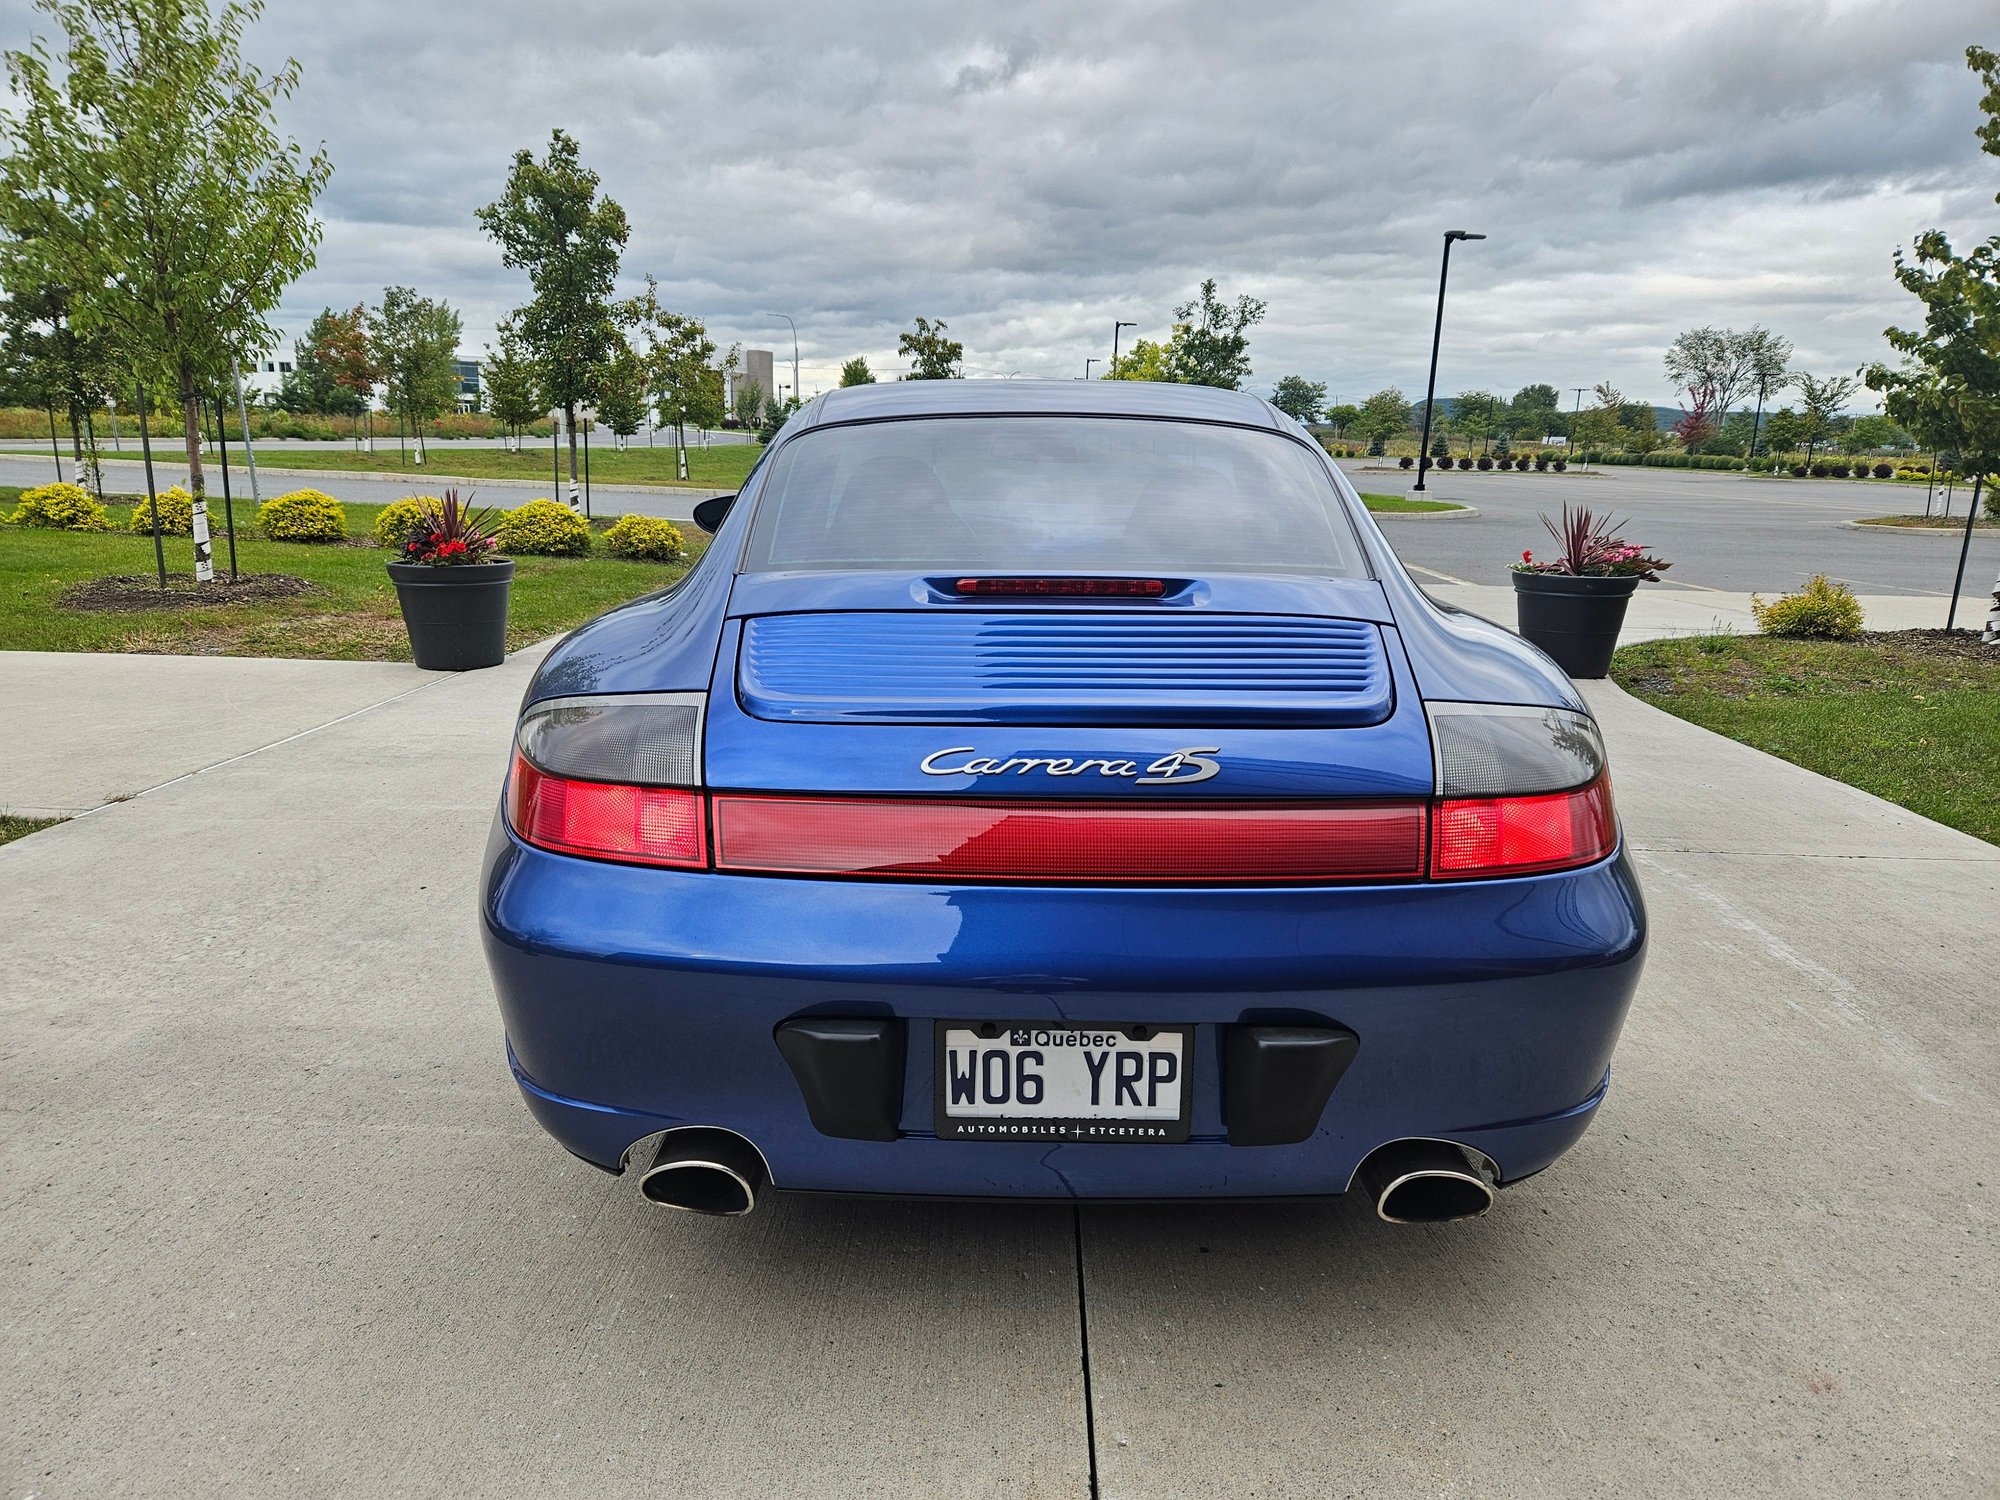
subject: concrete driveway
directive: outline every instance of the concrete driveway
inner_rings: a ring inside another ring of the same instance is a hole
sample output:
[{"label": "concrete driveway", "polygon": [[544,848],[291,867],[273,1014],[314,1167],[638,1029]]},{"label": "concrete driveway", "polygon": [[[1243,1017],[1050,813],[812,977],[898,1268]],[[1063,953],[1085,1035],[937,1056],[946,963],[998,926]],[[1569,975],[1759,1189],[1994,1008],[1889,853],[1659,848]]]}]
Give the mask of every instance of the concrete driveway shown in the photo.
[{"label": "concrete driveway", "polygon": [[[668,1216],[548,1143],[513,1096],[474,935],[473,880],[527,659],[484,673],[383,683],[374,706],[331,705],[317,728],[254,727],[186,775],[0,850],[0,1227],[6,1253],[0,1477],[9,1496],[352,1494],[746,1496],[1989,1495],[2000,1480],[2000,1215],[2000,1046],[1991,1019],[2000,851],[1596,688],[1657,939],[1602,1119],[1574,1153],[1477,1222],[1425,1230],[1385,1226],[1362,1204],[1085,1209],[786,1200],[738,1223]],[[88,704],[97,658],[78,658],[67,691]]]}]

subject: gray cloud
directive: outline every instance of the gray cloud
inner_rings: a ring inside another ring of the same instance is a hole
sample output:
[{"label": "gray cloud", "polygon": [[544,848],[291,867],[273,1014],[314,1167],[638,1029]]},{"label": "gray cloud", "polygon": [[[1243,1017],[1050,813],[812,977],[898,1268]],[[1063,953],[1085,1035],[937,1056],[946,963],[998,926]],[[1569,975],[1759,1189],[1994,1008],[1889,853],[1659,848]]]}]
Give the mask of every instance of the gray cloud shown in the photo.
[{"label": "gray cloud", "polygon": [[[562,7],[498,0],[470,9],[370,1],[274,0],[253,39],[260,57],[298,56],[306,77],[284,125],[334,154],[320,266],[287,299],[286,324],[403,281],[462,306],[474,346],[525,289],[478,233],[472,211],[497,194],[511,153],[566,127],[632,219],[628,282],[656,273],[672,305],[706,317],[715,336],[790,350],[778,309],[797,317],[808,390],[855,352],[893,368],[895,335],[916,314],[947,319],[977,373],[1081,374],[1085,357],[1107,355],[1114,316],[1155,338],[1204,274],[1271,303],[1253,343],[1257,385],[1302,372],[1352,399],[1384,383],[1422,384],[1440,230],[1462,224],[1492,236],[1457,255],[1441,385],[1614,384],[1664,401],[1660,349],[1683,326],[1762,321],[1792,337],[1809,368],[1840,370],[1881,355],[1880,328],[1908,312],[1888,273],[1890,249],[1933,223],[1967,237],[1993,232],[2000,166],[1977,152],[1966,43],[1999,44],[1987,0],[1691,0],[1676,7],[1414,0],[1393,6],[1282,0],[1241,8],[1170,0],[1011,0],[1011,4],[831,3],[772,12],[584,0]],[[0,37],[15,46],[33,20],[17,0],[5,0]]]}]

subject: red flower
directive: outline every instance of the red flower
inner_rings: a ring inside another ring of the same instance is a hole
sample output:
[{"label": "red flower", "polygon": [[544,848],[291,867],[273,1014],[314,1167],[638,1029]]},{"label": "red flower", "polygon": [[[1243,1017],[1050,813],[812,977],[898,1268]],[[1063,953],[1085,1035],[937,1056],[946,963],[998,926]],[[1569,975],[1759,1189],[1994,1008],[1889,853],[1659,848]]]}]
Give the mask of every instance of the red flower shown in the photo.
[{"label": "red flower", "polygon": [[1522,554],[1522,561],[1525,563],[1532,563],[1532,554],[1531,550],[1524,550]]}]

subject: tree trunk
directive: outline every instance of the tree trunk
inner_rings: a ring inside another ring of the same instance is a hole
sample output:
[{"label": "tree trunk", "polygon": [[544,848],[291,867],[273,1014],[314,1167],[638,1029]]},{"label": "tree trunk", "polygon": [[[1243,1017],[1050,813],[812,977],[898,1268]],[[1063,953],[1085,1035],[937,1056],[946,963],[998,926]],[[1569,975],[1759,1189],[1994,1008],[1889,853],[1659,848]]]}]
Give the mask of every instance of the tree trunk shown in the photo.
[{"label": "tree trunk", "polygon": [[577,431],[577,421],[574,401],[566,401],[564,405],[565,421],[567,432],[569,467],[569,478],[572,507],[575,503],[574,498],[579,488],[579,449]]},{"label": "tree trunk", "polygon": [[205,497],[205,479],[202,450],[203,443],[199,411],[199,399],[192,370],[183,360],[180,367],[180,392],[183,412],[184,442],[189,471],[189,489],[197,502]]}]

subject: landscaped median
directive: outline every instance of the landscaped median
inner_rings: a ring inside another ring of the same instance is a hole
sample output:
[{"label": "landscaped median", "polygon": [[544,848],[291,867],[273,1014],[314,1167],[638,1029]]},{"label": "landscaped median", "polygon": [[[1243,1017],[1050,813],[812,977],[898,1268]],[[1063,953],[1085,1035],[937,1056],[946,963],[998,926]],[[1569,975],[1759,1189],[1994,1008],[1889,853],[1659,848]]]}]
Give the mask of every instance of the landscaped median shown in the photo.
[{"label": "landscaped median", "polygon": [[1387,515],[1425,515],[1451,513],[1475,513],[1472,507],[1446,501],[1419,500],[1382,494],[1361,493],[1360,497],[1370,514]]},{"label": "landscaped median", "polygon": [[[568,450],[553,457],[548,447],[525,446],[517,453],[501,448],[430,447],[427,465],[414,464],[410,450],[379,446],[374,453],[343,449],[264,449],[259,464],[260,474],[304,470],[402,475],[431,489],[454,481],[498,478],[554,484],[559,468],[563,486],[568,486]],[[765,449],[754,442],[687,448],[689,477],[678,479],[677,449],[667,446],[627,448],[623,453],[608,445],[592,448],[589,474],[594,485],[636,484],[733,490],[739,487]],[[242,459],[232,445],[232,467]]]},{"label": "landscaped median", "polygon": [[[210,502],[217,584],[197,586],[192,579],[192,543],[186,536],[164,536],[172,603],[161,605],[154,577],[154,540],[149,532],[130,530],[135,507],[114,503],[106,508],[110,530],[81,531],[12,525],[0,527],[0,648],[51,651],[127,651],[364,660],[409,660],[409,645],[374,526],[385,506],[346,504],[343,541],[314,543],[275,541],[259,536],[252,505],[236,506],[237,564],[245,583],[228,585],[229,551],[220,499]],[[516,556],[508,649],[563,632],[626,600],[664,587],[682,575],[704,544],[698,534],[686,538],[683,558],[671,564],[609,555],[600,534],[590,556]],[[0,517],[11,512],[22,491],[0,486]]]},{"label": "landscaped median", "polygon": [[2000,843],[2000,649],[1983,646],[1975,633],[1916,630],[1865,634],[1847,642],[1716,635],[1647,642],[1619,650],[1611,674],[1619,685],[1670,713],[1832,778],[1838,779],[1990,842]]}]

